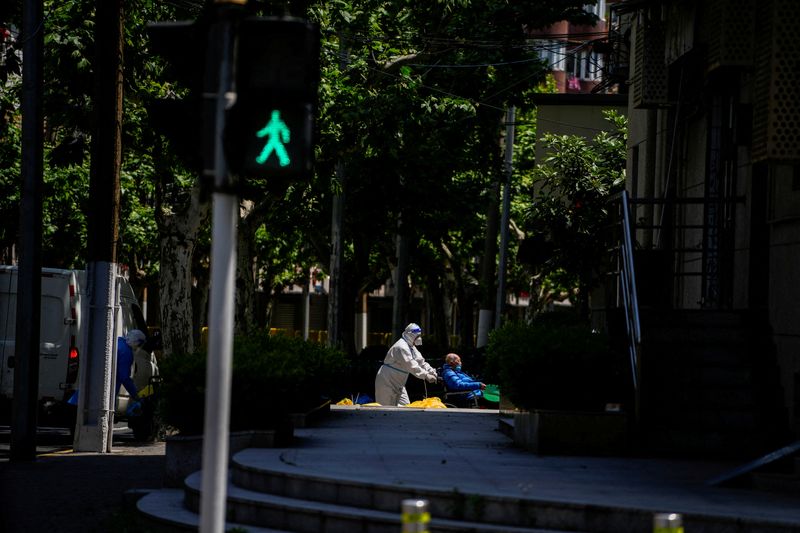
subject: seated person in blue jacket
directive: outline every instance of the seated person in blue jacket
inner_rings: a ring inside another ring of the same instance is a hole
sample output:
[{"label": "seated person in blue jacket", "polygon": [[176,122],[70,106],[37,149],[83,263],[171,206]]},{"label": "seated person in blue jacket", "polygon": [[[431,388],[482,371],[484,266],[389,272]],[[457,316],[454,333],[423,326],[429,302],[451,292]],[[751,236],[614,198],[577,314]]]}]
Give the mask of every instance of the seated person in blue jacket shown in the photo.
[{"label": "seated person in blue jacket", "polygon": [[474,405],[483,395],[482,391],[486,388],[485,384],[476,380],[466,373],[462,371],[462,364],[460,356],[454,353],[448,353],[445,358],[445,364],[443,367],[443,379],[445,387],[448,393],[457,392],[467,392],[463,396],[459,395],[460,401],[451,401],[453,397],[448,397],[448,403],[452,403],[456,405]]}]

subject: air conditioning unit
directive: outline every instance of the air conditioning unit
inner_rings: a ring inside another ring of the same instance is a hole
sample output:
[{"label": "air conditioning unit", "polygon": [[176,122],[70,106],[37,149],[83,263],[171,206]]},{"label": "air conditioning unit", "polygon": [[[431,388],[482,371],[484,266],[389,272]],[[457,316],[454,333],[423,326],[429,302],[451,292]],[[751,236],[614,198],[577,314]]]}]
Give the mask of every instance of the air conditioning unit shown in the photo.
[{"label": "air conditioning unit", "polygon": [[633,104],[635,108],[646,108],[663,106],[668,103],[668,91],[667,78],[668,70],[665,58],[665,26],[660,17],[660,10],[654,9],[640,12],[634,24],[633,76],[632,81]]},{"label": "air conditioning unit", "polygon": [[704,32],[707,36],[709,72],[718,68],[735,67],[750,67],[753,63],[753,50],[755,34],[756,12],[756,0],[710,0],[704,3],[703,22]]},{"label": "air conditioning unit", "polygon": [[800,3],[795,0],[763,0],[759,4],[756,16],[758,37],[754,51],[755,73],[753,135],[752,157],[754,161],[772,160],[797,163],[800,159],[800,75],[797,59],[800,55],[800,41],[795,33],[800,14]]}]

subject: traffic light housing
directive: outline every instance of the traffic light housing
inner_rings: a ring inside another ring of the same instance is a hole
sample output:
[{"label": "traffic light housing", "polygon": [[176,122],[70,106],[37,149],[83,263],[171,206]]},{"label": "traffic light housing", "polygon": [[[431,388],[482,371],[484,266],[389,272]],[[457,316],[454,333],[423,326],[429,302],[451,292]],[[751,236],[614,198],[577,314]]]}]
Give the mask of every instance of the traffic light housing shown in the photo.
[{"label": "traffic light housing", "polygon": [[268,187],[272,188],[310,174],[313,161],[313,126],[319,79],[319,31],[317,26],[303,19],[280,17],[250,17],[240,21],[237,32],[237,44],[234,74],[236,101],[227,114],[224,135],[224,151],[229,171],[239,177],[266,181]]},{"label": "traffic light housing", "polygon": [[203,134],[207,126],[204,121],[202,95],[204,82],[208,25],[195,21],[149,22],[147,29],[150,50],[161,57],[166,61],[165,74],[169,80],[177,82],[176,92],[184,95],[152,100],[147,106],[150,119],[154,129],[166,137],[172,151],[186,167],[199,173],[204,165],[203,149],[204,141]]}]

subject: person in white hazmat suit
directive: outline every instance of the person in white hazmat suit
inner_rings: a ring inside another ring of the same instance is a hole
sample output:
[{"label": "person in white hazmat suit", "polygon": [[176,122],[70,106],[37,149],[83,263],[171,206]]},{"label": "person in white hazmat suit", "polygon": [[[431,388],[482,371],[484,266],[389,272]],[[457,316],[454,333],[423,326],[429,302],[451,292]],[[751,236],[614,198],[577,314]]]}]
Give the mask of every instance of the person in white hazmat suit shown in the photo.
[{"label": "person in white hazmat suit", "polygon": [[405,386],[409,374],[432,383],[437,382],[438,376],[435,369],[427,363],[420,352],[416,347],[422,344],[421,336],[422,330],[417,324],[411,323],[405,329],[401,338],[389,349],[382,365],[378,370],[375,381],[375,388],[376,402],[384,406],[404,406],[410,403]]}]

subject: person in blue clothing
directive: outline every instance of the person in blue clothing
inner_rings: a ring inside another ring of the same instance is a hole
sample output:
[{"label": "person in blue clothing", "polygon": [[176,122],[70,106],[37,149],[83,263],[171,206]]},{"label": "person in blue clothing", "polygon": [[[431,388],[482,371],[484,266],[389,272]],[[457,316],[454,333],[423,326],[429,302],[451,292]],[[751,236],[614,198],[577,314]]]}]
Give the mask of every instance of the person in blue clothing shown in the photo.
[{"label": "person in blue clothing", "polygon": [[130,398],[127,414],[130,415],[136,414],[140,407],[138,391],[131,375],[134,361],[134,350],[144,345],[146,341],[146,335],[140,330],[134,329],[129,331],[124,337],[118,337],[117,342],[117,356],[115,398],[119,396],[120,387],[124,386],[129,394]]},{"label": "person in blue clothing", "polygon": [[476,380],[462,370],[462,362],[460,356],[454,353],[448,353],[445,358],[445,363],[443,367],[443,379],[445,387],[448,393],[459,392],[464,392],[464,395],[458,395],[456,400],[452,395],[448,395],[448,402],[460,406],[477,405],[478,401],[483,395],[482,391],[486,388],[485,384]]}]

